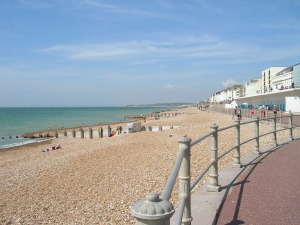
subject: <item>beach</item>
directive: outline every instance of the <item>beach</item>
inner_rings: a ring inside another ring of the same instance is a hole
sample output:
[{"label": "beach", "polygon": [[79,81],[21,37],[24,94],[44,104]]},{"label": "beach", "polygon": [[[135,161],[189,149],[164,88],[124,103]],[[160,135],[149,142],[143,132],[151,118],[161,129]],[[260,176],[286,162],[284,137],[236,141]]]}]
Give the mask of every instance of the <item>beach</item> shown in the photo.
[{"label": "beach", "polygon": [[[130,213],[130,208],[134,202],[140,199],[144,199],[147,194],[152,192],[161,193],[177,158],[178,150],[178,139],[185,135],[194,140],[209,132],[211,125],[215,123],[221,128],[235,123],[231,115],[222,114],[199,110],[195,107],[188,107],[184,115],[168,117],[161,117],[158,121],[148,117],[145,122],[141,120],[142,126],[179,126],[175,129],[168,129],[158,132],[144,131],[108,138],[76,138],[60,136],[52,140],[0,150],[0,157],[1,192],[0,207],[1,224],[134,224],[135,220]],[[192,148],[191,155],[192,166],[191,171],[192,182],[210,162],[210,156],[208,147],[209,138]],[[234,129],[219,136],[219,152],[225,151],[233,144],[234,136]],[[250,138],[253,132],[253,124],[250,124],[241,129],[242,139]],[[242,156],[253,151],[253,142],[248,142],[241,150]],[[232,162],[232,154],[228,154],[220,163],[219,170]],[[175,205],[177,204],[177,184],[176,184],[170,201]],[[270,136],[261,139],[261,146],[270,144],[272,140]],[[61,148],[50,152],[41,152],[45,149],[60,144]],[[261,131],[272,130],[271,125],[261,125]],[[112,128],[116,127],[120,124],[114,124]],[[207,179],[207,175],[199,185]]]}]

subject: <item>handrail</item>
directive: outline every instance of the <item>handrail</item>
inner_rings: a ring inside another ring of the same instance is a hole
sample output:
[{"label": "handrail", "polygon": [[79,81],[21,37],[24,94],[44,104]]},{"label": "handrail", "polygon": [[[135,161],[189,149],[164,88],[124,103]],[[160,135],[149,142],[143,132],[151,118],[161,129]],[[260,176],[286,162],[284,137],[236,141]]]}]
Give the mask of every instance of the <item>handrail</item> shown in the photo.
[{"label": "handrail", "polygon": [[[177,159],[172,170],[161,195],[161,200],[158,200],[158,194],[148,196],[147,200],[151,202],[151,204],[157,204],[172,205],[169,201],[177,176],[179,179],[179,195],[178,214],[176,222],[176,225],[180,225],[184,220],[184,224],[190,225],[192,220],[191,211],[191,205],[190,196],[191,192],[209,170],[209,184],[207,187],[207,191],[216,192],[220,191],[221,187],[218,182],[218,160],[234,150],[232,167],[241,167],[242,165],[240,161],[240,147],[249,142],[254,141],[254,147],[253,154],[260,154],[259,147],[259,139],[267,135],[272,135],[272,144],[277,145],[277,132],[289,130],[288,139],[293,141],[293,128],[297,127],[292,125],[293,113],[288,116],[283,116],[279,117],[275,116],[267,118],[258,118],[245,121],[235,120],[235,124],[218,129],[218,125],[212,124],[210,132],[193,141],[186,136],[178,140],[180,145]],[[190,152],[192,147],[204,140],[210,136],[210,148],[209,148],[211,157],[210,162],[202,171],[196,179],[190,184]],[[231,128],[235,128],[235,133],[234,146],[229,149],[218,156],[218,133],[229,129]],[[169,224],[171,216],[174,212],[171,206],[170,209],[166,211],[164,215],[159,214],[153,216],[154,219],[148,214],[144,216],[139,213],[134,213],[132,214],[139,218],[149,220],[149,223],[142,223],[145,224],[153,224],[153,220],[157,220],[158,217],[162,219],[160,224]],[[251,124],[252,122],[255,126],[254,135],[255,136],[241,143],[240,140],[240,127],[247,124]],[[272,131],[264,134],[259,134],[259,126],[260,122],[265,121],[266,119],[273,123],[266,123],[272,126]],[[289,117],[288,128],[276,129],[276,120],[283,117]],[[156,207],[152,205],[151,207]]]},{"label": "handrail", "polygon": [[174,166],[167,182],[163,191],[161,195],[161,198],[164,200],[169,200],[171,194],[174,186],[174,184],[176,180],[177,175],[180,168],[181,163],[184,156],[184,154],[186,150],[186,148],[182,148],[179,152],[179,154]]},{"label": "handrail", "polygon": [[[243,145],[251,141],[256,139],[256,137],[255,137],[251,139],[249,139],[239,144],[242,145]],[[273,133],[272,131],[271,133]],[[260,135],[259,137],[261,137]]]},{"label": "handrail", "polygon": [[213,164],[214,163],[217,161],[215,160],[211,161],[210,163],[202,172],[191,185],[191,191],[203,177]]},{"label": "handrail", "polygon": [[247,121],[244,121],[240,123],[242,125],[255,122],[255,120],[251,120]]},{"label": "handrail", "polygon": [[[277,129],[276,131],[278,132],[288,130],[291,128],[283,128],[281,129]],[[295,128],[294,126],[293,128]]]},{"label": "handrail", "polygon": [[178,208],[179,214],[177,218],[176,225],[181,225],[182,223],[183,214],[185,205],[185,202],[187,198],[187,195],[186,194],[182,194],[182,195],[179,202],[179,206]]},{"label": "handrail", "polygon": [[225,152],[219,156],[218,157],[217,159],[219,160],[220,159],[236,148],[238,146],[235,146]]},{"label": "handrail", "polygon": [[211,132],[209,133],[205,135],[204,135],[198,139],[194,141],[192,141],[190,145],[191,147],[195,145],[201,141],[204,140],[213,134],[215,132]]},{"label": "handrail", "polygon": [[273,131],[259,135],[259,137],[261,137],[274,133]]},{"label": "handrail", "polygon": [[218,129],[218,131],[222,131],[235,127],[237,125],[232,125],[222,128]]}]

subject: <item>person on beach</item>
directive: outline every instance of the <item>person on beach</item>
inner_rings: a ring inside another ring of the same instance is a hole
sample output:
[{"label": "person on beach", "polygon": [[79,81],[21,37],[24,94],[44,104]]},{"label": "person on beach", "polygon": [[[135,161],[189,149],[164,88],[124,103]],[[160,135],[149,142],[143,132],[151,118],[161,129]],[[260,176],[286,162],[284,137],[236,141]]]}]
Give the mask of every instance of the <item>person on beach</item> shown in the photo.
[{"label": "person on beach", "polygon": [[237,116],[237,119],[240,120],[242,119],[241,110],[240,108],[237,108],[236,112]]},{"label": "person on beach", "polygon": [[254,114],[255,106],[252,106],[251,113],[251,117],[253,117],[255,113]]},{"label": "person on beach", "polygon": [[275,104],[273,108],[274,115],[277,115],[277,108]]},{"label": "person on beach", "polygon": [[266,115],[266,109],[263,105],[262,111],[262,115],[265,119]]},{"label": "person on beach", "polygon": [[56,146],[54,146],[50,148],[46,148],[48,149],[41,151],[43,152],[47,152],[55,150],[61,148],[59,144]]},{"label": "person on beach", "polygon": [[234,111],[234,115],[233,113],[232,119],[234,119],[237,114],[237,110],[238,106],[235,106]]}]

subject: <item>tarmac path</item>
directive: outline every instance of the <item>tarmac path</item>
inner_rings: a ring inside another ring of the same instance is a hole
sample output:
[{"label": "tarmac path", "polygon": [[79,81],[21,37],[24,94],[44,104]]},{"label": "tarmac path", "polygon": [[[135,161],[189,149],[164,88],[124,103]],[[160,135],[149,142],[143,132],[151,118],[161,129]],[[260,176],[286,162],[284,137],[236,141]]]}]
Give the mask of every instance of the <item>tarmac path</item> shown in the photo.
[{"label": "tarmac path", "polygon": [[237,179],[230,193],[224,203],[221,207],[216,224],[220,225],[255,224],[270,224],[274,225],[281,224],[300,224],[300,181],[299,177],[300,169],[300,140],[295,140],[271,152],[267,153],[259,160],[253,163],[251,167]]}]

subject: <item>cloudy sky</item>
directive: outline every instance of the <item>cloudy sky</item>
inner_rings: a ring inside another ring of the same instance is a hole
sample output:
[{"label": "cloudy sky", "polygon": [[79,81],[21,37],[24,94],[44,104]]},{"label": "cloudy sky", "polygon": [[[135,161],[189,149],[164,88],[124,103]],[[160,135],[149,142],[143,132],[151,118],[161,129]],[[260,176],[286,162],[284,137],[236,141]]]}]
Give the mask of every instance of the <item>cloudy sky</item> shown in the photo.
[{"label": "cloudy sky", "polygon": [[196,102],[206,99],[212,94],[228,86],[248,82],[253,78],[261,77],[261,71],[273,66],[290,66],[300,62],[300,0],[235,0],[125,0],[2,0],[0,6],[0,107],[21,106],[118,106],[126,104],[142,104],[170,102]]}]

